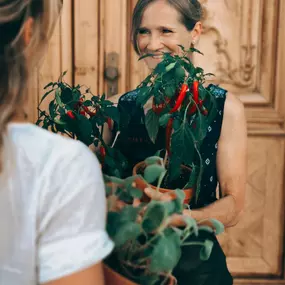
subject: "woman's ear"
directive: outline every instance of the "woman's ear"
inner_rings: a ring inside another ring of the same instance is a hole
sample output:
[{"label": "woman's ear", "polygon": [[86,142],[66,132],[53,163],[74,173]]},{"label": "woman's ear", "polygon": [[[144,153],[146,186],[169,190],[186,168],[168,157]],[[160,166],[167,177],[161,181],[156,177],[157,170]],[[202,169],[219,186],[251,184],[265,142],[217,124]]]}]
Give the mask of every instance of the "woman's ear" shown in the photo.
[{"label": "woman's ear", "polygon": [[202,24],[199,20],[195,25],[192,31],[191,30],[192,44],[194,45],[199,39],[202,33]]},{"label": "woman's ear", "polygon": [[28,46],[31,40],[33,31],[34,19],[31,17],[29,17],[24,24],[24,30],[23,34],[25,45]]}]

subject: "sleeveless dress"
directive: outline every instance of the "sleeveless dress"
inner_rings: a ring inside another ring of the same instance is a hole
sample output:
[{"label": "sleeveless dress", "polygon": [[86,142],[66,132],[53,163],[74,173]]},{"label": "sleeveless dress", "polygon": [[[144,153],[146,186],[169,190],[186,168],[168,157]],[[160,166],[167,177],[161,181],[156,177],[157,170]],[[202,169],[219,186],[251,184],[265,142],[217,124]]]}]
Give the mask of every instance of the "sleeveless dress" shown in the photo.
[{"label": "sleeveless dress", "polygon": [[[118,103],[118,107],[121,115],[121,132],[116,143],[115,148],[119,149],[126,157],[129,163],[128,169],[125,171],[124,176],[128,176],[132,175],[132,169],[135,164],[154,154],[159,150],[165,147],[165,133],[164,129],[160,128],[155,144],[151,142],[145,127],[145,117],[144,110],[136,104],[136,99],[139,93],[138,90],[133,90],[121,96]],[[213,234],[207,232],[203,232],[197,237],[190,237],[189,241],[210,239],[215,243],[209,260],[205,261],[200,261],[199,254],[200,246],[184,247],[180,261],[173,273],[178,280],[178,284],[187,285],[203,285],[228,285],[233,284],[233,280],[227,268],[225,256],[216,238]],[[216,191],[218,183],[216,164],[216,158],[223,119],[225,99],[227,91],[215,85],[211,84],[206,88],[216,97],[217,111],[217,115],[208,127],[207,134],[201,146],[200,151],[204,164],[204,168],[201,183],[200,194],[197,203],[191,202],[190,209],[200,208],[210,204],[216,201]]]}]

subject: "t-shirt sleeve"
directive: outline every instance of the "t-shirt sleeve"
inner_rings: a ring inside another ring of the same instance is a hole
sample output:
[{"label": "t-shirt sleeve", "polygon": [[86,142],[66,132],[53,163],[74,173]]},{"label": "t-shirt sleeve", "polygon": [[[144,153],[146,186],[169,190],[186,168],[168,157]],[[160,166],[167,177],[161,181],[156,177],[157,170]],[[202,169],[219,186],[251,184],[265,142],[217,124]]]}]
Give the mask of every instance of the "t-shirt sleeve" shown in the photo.
[{"label": "t-shirt sleeve", "polygon": [[37,244],[38,248],[37,257],[38,278],[39,283],[43,283],[58,279],[89,267],[101,261],[112,251],[114,244],[109,238],[105,230],[106,222],[106,210],[105,189],[99,163],[95,155],[84,145],[78,142],[70,143],[71,147],[67,148],[46,167],[42,174],[43,178],[41,182],[41,194],[39,199],[38,220],[38,231]]}]

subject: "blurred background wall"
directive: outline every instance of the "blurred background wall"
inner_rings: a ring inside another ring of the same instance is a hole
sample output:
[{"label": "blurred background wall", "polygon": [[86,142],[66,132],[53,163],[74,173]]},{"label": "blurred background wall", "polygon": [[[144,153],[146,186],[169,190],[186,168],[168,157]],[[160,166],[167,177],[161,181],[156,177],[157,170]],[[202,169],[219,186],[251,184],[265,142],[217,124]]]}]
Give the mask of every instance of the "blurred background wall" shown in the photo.
[{"label": "blurred background wall", "polygon": [[[246,210],[241,222],[221,236],[220,240],[227,256],[229,268],[235,278],[236,284],[285,284],[284,266],[284,147],[285,81],[283,77],[285,73],[285,0],[201,0],[206,10],[206,17],[203,34],[197,47],[205,56],[195,55],[194,62],[204,68],[206,72],[211,72],[215,74],[214,82],[226,88],[240,98],[245,105],[248,124],[248,143],[249,147]],[[44,93],[43,88],[47,83],[58,78],[62,71],[68,70],[65,81],[74,84],[86,84],[94,94],[106,93],[108,97],[134,89],[147,73],[145,66],[138,59],[131,46],[130,39],[130,23],[132,10],[137,0],[65,0],[63,13],[51,41],[48,53],[40,70],[36,70],[29,86],[30,101],[28,113],[31,123],[37,120],[37,108],[39,100]]]}]

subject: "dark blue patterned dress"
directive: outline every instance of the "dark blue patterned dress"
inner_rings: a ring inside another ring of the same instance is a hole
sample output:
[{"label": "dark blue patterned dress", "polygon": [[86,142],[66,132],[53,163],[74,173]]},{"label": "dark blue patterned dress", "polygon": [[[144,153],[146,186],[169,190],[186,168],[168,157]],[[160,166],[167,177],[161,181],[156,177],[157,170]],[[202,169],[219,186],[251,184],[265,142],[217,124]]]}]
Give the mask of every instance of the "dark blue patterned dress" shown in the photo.
[{"label": "dark blue patterned dress", "polygon": [[[159,129],[158,137],[154,145],[149,138],[145,125],[145,117],[143,109],[136,105],[136,99],[139,91],[135,90],[121,96],[118,105],[122,118],[121,133],[115,146],[118,149],[125,155],[129,162],[129,167],[126,171],[125,176],[131,175],[133,166],[147,157],[154,155],[156,151],[165,147],[165,130]],[[178,280],[179,284],[188,285],[229,285],[233,283],[232,278],[227,268],[225,256],[215,236],[206,232],[201,234],[196,238],[190,238],[189,240],[200,240],[211,239],[214,243],[214,247],[209,260],[205,262],[199,261],[199,253],[200,247],[184,247],[181,259],[174,273]],[[218,145],[223,119],[225,99],[227,91],[215,85],[210,84],[207,88],[216,98],[218,112],[212,123],[208,127],[207,134],[201,146],[200,152],[204,163],[204,169],[202,178],[200,194],[197,203],[193,202],[189,205],[192,209],[206,206],[216,201],[216,190],[218,183],[216,164]]]}]

